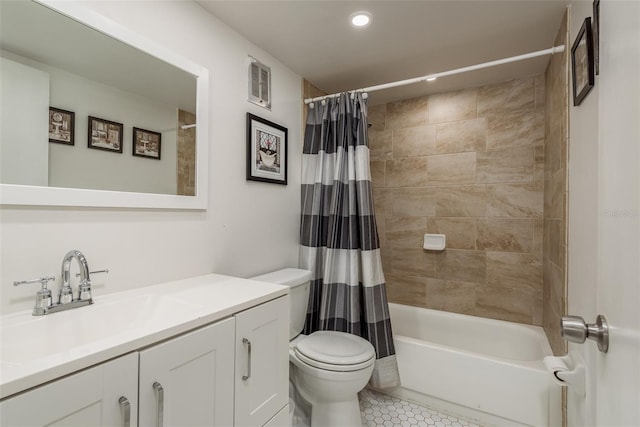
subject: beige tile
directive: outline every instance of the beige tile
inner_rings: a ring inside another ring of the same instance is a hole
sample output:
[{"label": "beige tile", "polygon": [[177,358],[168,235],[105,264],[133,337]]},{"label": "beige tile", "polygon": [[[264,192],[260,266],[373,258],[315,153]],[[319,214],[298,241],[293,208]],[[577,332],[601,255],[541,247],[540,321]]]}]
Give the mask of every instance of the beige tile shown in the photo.
[{"label": "beige tile", "polygon": [[435,277],[436,275],[437,254],[430,253],[421,248],[393,248],[392,265],[392,272],[395,274],[401,274],[424,277]]},{"label": "beige tile", "polygon": [[426,188],[402,188],[394,190],[391,206],[392,210],[394,216],[403,217],[410,216],[417,217],[436,216],[436,201],[434,192],[430,189]]},{"label": "beige tile", "polygon": [[543,315],[544,317],[543,308],[543,291],[532,292],[533,302],[532,300],[533,305],[532,316],[532,325],[539,326],[543,326]]},{"label": "beige tile", "polygon": [[566,173],[564,169],[560,169],[552,174],[545,182],[544,206],[546,218],[563,219],[565,215],[566,187]]},{"label": "beige tile", "polygon": [[544,148],[545,152],[544,165],[545,172],[552,173],[560,169],[563,165],[563,156],[562,125],[554,129],[548,129],[546,135]]},{"label": "beige tile", "polygon": [[[384,217],[386,215],[391,215],[393,211],[393,195],[391,190],[383,188],[373,188],[373,197],[374,207],[375,213],[378,218]],[[435,212],[435,206],[434,209]]]},{"label": "beige tile", "polygon": [[566,301],[565,297],[566,293],[564,275],[561,269],[546,258],[543,261],[543,303],[545,307],[548,307],[556,313],[565,313],[565,305]]},{"label": "beige tile", "polygon": [[482,250],[516,252],[532,252],[533,242],[533,220],[527,219],[493,219],[478,219],[477,226],[477,248]]},{"label": "beige tile", "polygon": [[532,251],[538,253],[543,251],[543,237],[544,223],[542,219],[533,219],[533,238]]},{"label": "beige tile", "polygon": [[386,104],[379,104],[379,105],[368,107],[368,123],[372,126],[368,129],[371,131],[385,131],[386,111]]},{"label": "beige tile", "polygon": [[535,182],[514,184],[487,184],[487,217],[509,217],[532,218],[541,218],[543,211],[543,193],[544,183],[540,181]]},{"label": "beige tile", "polygon": [[545,160],[544,147],[540,146],[536,146],[534,149],[534,180],[538,181],[542,180],[543,181],[545,177]]},{"label": "beige tile", "polygon": [[562,266],[561,251],[563,250],[564,242],[564,236],[562,232],[562,221],[553,219],[545,219],[544,223],[545,227],[544,234],[545,237],[543,250],[545,258],[547,258],[557,266]]},{"label": "beige tile", "polygon": [[380,250],[383,270],[386,279],[388,279],[387,274],[392,272],[392,249],[389,247],[382,246]]},{"label": "beige tile", "polygon": [[393,157],[396,159],[406,157],[413,157],[424,156],[435,153],[435,140],[436,130],[434,125],[424,126],[398,129],[393,131]]},{"label": "beige tile", "polygon": [[386,160],[386,170],[385,183],[387,187],[417,187],[427,185],[427,157],[413,157],[396,160]]},{"label": "beige tile", "polygon": [[373,187],[384,187],[385,183],[385,160],[376,160],[374,161],[370,161],[371,177]]},{"label": "beige tile", "polygon": [[386,222],[389,221],[390,217],[378,216],[380,217],[375,217],[376,225],[380,243],[380,248],[382,249],[387,247],[388,245],[386,239]]},{"label": "beige tile", "polygon": [[513,289],[491,286],[478,286],[476,289],[476,301],[475,314],[479,316],[528,324],[532,324],[533,312],[533,296],[530,290],[517,289]]},{"label": "beige tile", "polygon": [[486,143],[487,149],[509,148],[519,146],[528,146],[543,145],[545,135],[544,118],[544,112],[540,110],[525,110],[520,112],[505,114],[487,116],[487,130]]},{"label": "beige tile", "polygon": [[429,184],[441,185],[446,184],[469,184],[475,182],[476,172],[476,153],[472,152],[466,153],[448,154],[427,156],[427,180]]},{"label": "beige tile", "polygon": [[485,251],[480,251],[447,249],[438,255],[437,278],[441,279],[480,283],[486,283]]},{"label": "beige tile", "polygon": [[538,110],[539,108],[544,109],[545,107],[545,73],[537,75],[534,79],[535,97],[535,106]]},{"label": "beige tile", "polygon": [[471,186],[460,186],[434,187],[433,192],[436,202],[436,216],[441,217],[484,217],[486,213],[485,202],[486,204],[486,189],[484,185],[473,185]]},{"label": "beige tile", "polygon": [[476,89],[464,90],[431,95],[428,98],[429,123],[434,124],[455,121],[473,119],[477,117],[476,110]]},{"label": "beige tile", "polygon": [[427,222],[426,218],[406,217],[388,217],[385,222],[386,232],[386,239],[389,245],[393,247],[410,248],[418,249],[423,247],[423,236],[427,231]]},{"label": "beige tile", "polygon": [[386,109],[386,129],[397,129],[409,127],[423,126],[428,124],[428,111],[427,96],[388,103]]},{"label": "beige tile", "polygon": [[535,104],[534,77],[512,80],[502,83],[494,85],[482,87],[478,89],[477,105],[478,117],[483,117],[488,114],[510,112],[523,109],[533,109]]},{"label": "beige tile", "polygon": [[458,281],[447,281],[439,279],[427,279],[426,296],[427,307],[433,309],[461,313],[469,313],[473,311],[475,304],[475,291],[477,284]]},{"label": "beige tile", "polygon": [[436,125],[436,153],[441,154],[484,150],[486,143],[486,132],[487,122],[485,118],[440,124]]},{"label": "beige tile", "polygon": [[486,252],[486,258],[487,280],[488,285],[499,286],[509,288],[528,289],[532,291],[542,291],[542,279],[543,275],[542,266],[542,258],[541,254],[534,254],[503,252]]},{"label": "beige tile", "polygon": [[489,150],[477,153],[477,158],[476,181],[480,183],[519,182],[523,182],[532,181],[534,177],[534,148],[530,147],[519,147],[494,150]]},{"label": "beige tile", "polygon": [[393,155],[392,150],[392,131],[370,131],[368,135],[369,143],[370,160],[382,160],[391,159]]},{"label": "beige tile", "polygon": [[393,274],[385,273],[387,295],[389,302],[414,306],[426,307],[426,294],[427,278],[423,277],[415,277],[402,274]]},{"label": "beige tile", "polygon": [[472,218],[429,218],[427,222],[427,232],[435,234],[446,234],[446,247],[449,249],[476,249],[476,220]]}]

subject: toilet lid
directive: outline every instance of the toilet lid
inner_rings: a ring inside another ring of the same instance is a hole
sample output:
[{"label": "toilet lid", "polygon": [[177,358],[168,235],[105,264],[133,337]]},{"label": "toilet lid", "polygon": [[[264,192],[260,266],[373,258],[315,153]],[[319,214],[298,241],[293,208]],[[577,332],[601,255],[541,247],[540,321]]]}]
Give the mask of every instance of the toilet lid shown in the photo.
[{"label": "toilet lid", "polygon": [[306,362],[320,368],[334,370],[341,370],[340,366],[350,370],[365,367],[375,358],[375,351],[372,345],[367,341],[360,337],[348,333],[333,331],[316,331],[302,340],[296,345],[295,350],[298,356]]}]

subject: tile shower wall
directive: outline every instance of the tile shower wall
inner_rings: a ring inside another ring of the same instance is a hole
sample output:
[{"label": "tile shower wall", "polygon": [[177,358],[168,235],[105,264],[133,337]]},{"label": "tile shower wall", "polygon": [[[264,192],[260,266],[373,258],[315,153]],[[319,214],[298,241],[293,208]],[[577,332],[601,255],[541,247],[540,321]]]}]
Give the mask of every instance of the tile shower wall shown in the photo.
[{"label": "tile shower wall", "polygon": [[[477,88],[427,96],[374,106],[369,109],[371,165],[377,216],[388,296],[392,302],[538,325],[543,324],[543,194],[545,174],[544,142],[545,132],[545,75],[540,75]],[[447,249],[440,253],[422,250],[423,235],[428,232],[447,234]]]},{"label": "tile shower wall", "polygon": [[[566,354],[566,343],[560,335],[560,317],[566,313],[567,265],[567,227],[568,125],[568,98],[569,94],[568,81],[568,49],[562,54],[552,56],[546,71],[546,84],[545,157],[544,174],[545,192],[544,196],[543,281],[543,326],[555,355]],[[554,45],[568,45],[567,15],[565,14]]]}]

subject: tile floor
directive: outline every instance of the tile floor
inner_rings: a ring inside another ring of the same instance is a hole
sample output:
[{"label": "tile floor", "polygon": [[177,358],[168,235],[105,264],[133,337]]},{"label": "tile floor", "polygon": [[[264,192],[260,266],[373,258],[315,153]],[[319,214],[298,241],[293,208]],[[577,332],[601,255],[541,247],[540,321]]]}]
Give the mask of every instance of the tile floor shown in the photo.
[{"label": "tile floor", "polygon": [[363,427],[433,426],[438,427],[481,427],[476,424],[440,413],[434,410],[390,396],[367,389],[359,393],[359,396]]}]

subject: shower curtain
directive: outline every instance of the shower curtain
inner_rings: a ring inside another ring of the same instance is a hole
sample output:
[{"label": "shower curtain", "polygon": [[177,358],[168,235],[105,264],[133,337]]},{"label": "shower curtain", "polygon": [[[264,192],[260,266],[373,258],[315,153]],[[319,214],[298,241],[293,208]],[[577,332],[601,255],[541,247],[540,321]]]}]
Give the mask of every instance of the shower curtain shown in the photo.
[{"label": "shower curtain", "polygon": [[309,107],[304,141],[302,169],[302,198],[300,267],[313,272],[305,329],[306,335],[320,329],[346,332],[361,336],[371,342],[376,352],[376,360],[370,384],[377,389],[399,386],[399,376],[394,348],[383,272],[381,262],[379,241],[374,213],[369,160],[367,106],[362,93],[352,95],[344,94]]}]

